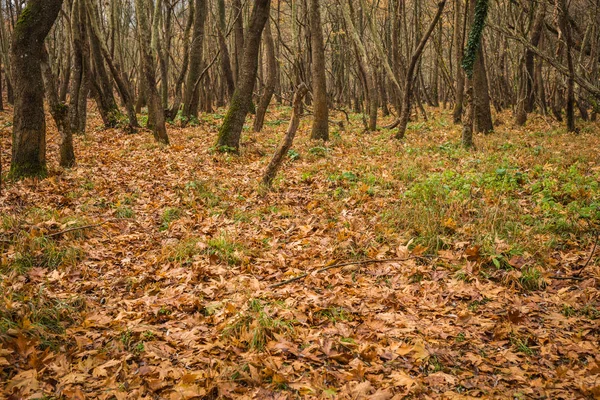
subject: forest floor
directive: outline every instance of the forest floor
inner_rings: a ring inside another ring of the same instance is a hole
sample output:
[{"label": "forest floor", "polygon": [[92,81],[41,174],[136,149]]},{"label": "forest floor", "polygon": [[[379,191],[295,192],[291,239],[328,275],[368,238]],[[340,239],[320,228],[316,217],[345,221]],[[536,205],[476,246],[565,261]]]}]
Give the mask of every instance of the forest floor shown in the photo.
[{"label": "forest floor", "polygon": [[[157,145],[148,131],[134,135],[99,128],[99,117],[92,112],[88,136],[76,138],[77,167],[63,172],[57,165],[57,132],[49,121],[50,177],[42,181],[4,182],[0,202],[0,389],[7,398],[189,399],[194,398],[329,398],[352,399],[430,398],[600,398],[600,251],[597,247],[600,209],[600,126],[582,122],[580,135],[568,134],[560,124],[535,116],[525,128],[513,128],[507,113],[493,134],[476,137],[477,151],[464,151],[448,110],[431,110],[430,120],[410,123],[406,141],[394,141],[390,130],[363,134],[360,116],[351,114],[349,128],[333,128],[329,144],[309,141],[310,118],[304,118],[295,144],[271,192],[259,186],[260,178],[288,123],[290,108],[272,108],[264,133],[245,132],[241,155],[221,154],[212,149],[223,114],[204,115],[195,127],[169,129],[172,146]],[[3,170],[8,170],[11,113],[0,113]],[[330,264],[366,259],[396,259],[388,262],[354,265],[313,272]],[[270,286],[307,272],[308,277],[279,287]]]}]

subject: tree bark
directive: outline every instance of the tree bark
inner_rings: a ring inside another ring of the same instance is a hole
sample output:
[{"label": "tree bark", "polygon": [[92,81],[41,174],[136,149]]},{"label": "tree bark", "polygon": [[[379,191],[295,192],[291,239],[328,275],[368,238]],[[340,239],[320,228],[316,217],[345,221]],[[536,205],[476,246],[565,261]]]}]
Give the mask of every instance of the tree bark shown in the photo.
[{"label": "tree bark", "polygon": [[347,0],[341,0],[342,6],[342,13],[350,35],[356,48],[358,55],[357,60],[365,74],[366,84],[366,91],[369,114],[369,119],[367,129],[375,132],[377,123],[378,98],[376,77],[369,61],[366,49],[355,26]]},{"label": "tree bark", "polygon": [[116,127],[119,122],[119,116],[120,112],[114,97],[112,82],[108,75],[104,62],[104,58],[102,54],[102,45],[99,38],[94,34],[92,26],[93,24],[92,19],[95,10],[90,9],[91,3],[87,1],[83,4],[87,12],[87,22],[86,26],[90,52],[91,61],[93,64],[92,76],[93,76],[92,84],[95,91],[95,95],[97,102],[98,108],[105,126],[109,128]]},{"label": "tree bark", "polygon": [[199,97],[199,87],[196,83],[202,71],[203,55],[203,45],[205,24],[207,9],[206,4],[206,0],[195,0],[195,14],[190,51],[188,71],[184,99],[183,116],[186,121],[192,118],[196,118],[198,113]]},{"label": "tree bark", "polygon": [[312,74],[313,104],[314,116],[311,135],[311,139],[329,141],[329,113],[327,97],[326,74],[326,67],[323,36],[319,0],[310,0],[311,47],[312,53]]},{"label": "tree bark", "polygon": [[574,92],[575,74],[572,51],[571,40],[571,28],[569,22],[569,17],[567,5],[565,0],[558,0],[558,5],[559,13],[558,17],[559,27],[565,40],[567,59],[567,65],[568,69],[567,82],[566,111],[566,116],[567,132],[576,132],[574,109],[574,105],[575,97]]},{"label": "tree bark", "polygon": [[276,63],[274,42],[270,27],[269,21],[267,21],[264,30],[264,36],[263,40],[265,48],[267,65],[267,75],[263,94],[257,108],[253,128],[255,132],[261,132],[264,123],[264,119],[275,90],[276,78]]},{"label": "tree bark", "polygon": [[234,72],[235,85],[237,86],[242,71],[243,55],[245,47],[244,46],[244,33],[243,12],[241,0],[232,0],[232,4],[234,23],[234,41],[235,45],[234,52]]},{"label": "tree bark", "polygon": [[56,19],[62,6],[63,0],[30,0],[22,12],[14,29],[11,56],[15,95],[13,127],[13,140],[11,166],[11,176],[16,179],[35,176],[43,176],[47,173],[46,162],[46,128],[43,104],[44,91],[41,66],[44,42]]},{"label": "tree bark", "polygon": [[235,85],[233,73],[231,65],[231,60],[226,41],[226,31],[225,8],[224,0],[218,0],[218,38],[221,55],[221,66],[226,85],[228,98],[231,98],[235,89]]},{"label": "tree bark", "polygon": [[195,8],[194,6],[195,0],[189,0],[189,7],[187,23],[183,35],[183,59],[180,72],[175,85],[175,99],[170,109],[166,113],[166,118],[170,120],[174,120],[179,112],[183,96],[183,84],[188,71],[189,61],[189,51],[190,37],[195,15]]},{"label": "tree bark", "polygon": [[410,116],[411,102],[413,81],[416,68],[426,44],[441,17],[445,4],[445,0],[443,0],[438,3],[438,9],[428,28],[417,47],[413,53],[411,59],[406,75],[403,94],[403,100],[401,114],[400,116],[398,130],[395,138],[400,139],[404,138],[408,121]]},{"label": "tree bark", "polygon": [[148,97],[148,110],[149,118],[153,117],[154,124],[153,129],[153,134],[156,141],[165,144],[169,144],[169,138],[166,131],[165,116],[160,96],[157,89],[156,83],[154,59],[151,48],[151,39],[150,26],[147,15],[146,0],[135,0],[137,21],[140,40],[140,48],[142,63],[143,79],[145,80]]},{"label": "tree bark", "polygon": [[258,55],[260,48],[260,43],[263,29],[269,16],[270,4],[270,0],[256,0],[254,4],[246,40],[240,74],[234,94],[232,98],[230,106],[220,129],[217,145],[220,149],[228,151],[238,151],[240,138],[244,123],[252,101],[252,96],[256,80],[258,64]]},{"label": "tree bark", "polygon": [[75,163],[75,158],[71,128],[69,118],[69,110],[67,105],[60,100],[58,90],[55,83],[56,78],[50,66],[48,58],[47,52],[44,48],[42,55],[42,64],[41,64],[46,96],[50,112],[57,126],[61,140],[59,152],[60,154],[60,166],[67,168],[72,167]]},{"label": "tree bark", "polygon": [[466,22],[466,18],[461,19],[461,6],[462,0],[455,0],[454,29],[454,39],[456,71],[456,86],[455,90],[456,94],[455,104],[453,112],[453,120],[456,124],[460,123],[462,118],[464,97],[465,79],[464,72],[461,67],[463,56],[464,43],[463,39],[465,31]]},{"label": "tree bark", "polygon": [[294,97],[293,104],[293,108],[290,123],[283,141],[276,151],[265,172],[262,181],[267,187],[271,187],[273,181],[282,163],[283,159],[287,154],[291,147],[300,122],[300,116],[302,105],[302,100],[308,91],[307,87],[302,83],[298,88]]},{"label": "tree bark", "polygon": [[[94,36],[99,46],[101,52],[106,63],[117,86],[118,92],[125,107],[128,116],[130,132],[139,127],[135,110],[135,106],[130,83],[126,81],[126,77],[121,71],[120,66],[116,65],[110,52],[107,46],[105,45],[103,36],[98,23],[98,17],[94,8],[90,0],[86,0],[87,2],[88,17],[89,25],[91,28],[90,36]],[[112,84],[109,89],[112,91]]]},{"label": "tree bark", "polygon": [[473,92],[474,114],[473,116],[474,124],[473,128],[476,133],[487,133],[492,132],[494,128],[492,119],[490,103],[489,89],[487,73],[485,63],[484,54],[480,46],[474,66],[473,83]]}]

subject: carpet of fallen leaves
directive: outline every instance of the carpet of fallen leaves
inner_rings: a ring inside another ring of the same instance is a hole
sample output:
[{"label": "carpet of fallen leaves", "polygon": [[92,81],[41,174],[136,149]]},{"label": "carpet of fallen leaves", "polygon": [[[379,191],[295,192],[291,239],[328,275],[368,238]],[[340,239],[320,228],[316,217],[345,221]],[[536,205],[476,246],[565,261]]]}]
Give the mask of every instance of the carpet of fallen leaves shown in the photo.
[{"label": "carpet of fallen leaves", "polygon": [[[0,380],[4,398],[188,399],[193,398],[329,398],[352,399],[431,398],[600,398],[599,295],[600,270],[592,234],[565,234],[559,244],[546,244],[550,238],[517,225],[515,236],[527,250],[501,258],[509,244],[495,230],[514,221],[502,220],[503,209],[514,207],[540,221],[542,214],[529,187],[516,187],[510,200],[474,186],[461,214],[433,215],[421,207],[422,219],[441,228],[435,249],[404,221],[397,222],[399,209],[411,223],[418,198],[403,198],[406,191],[429,176],[450,170],[460,176],[489,163],[499,177],[511,172],[497,167],[507,160],[527,174],[539,163],[542,171],[559,171],[579,163],[592,184],[572,192],[597,202],[600,171],[598,126],[589,122],[579,136],[567,134],[556,124],[539,117],[519,131],[506,122],[493,135],[476,137],[477,151],[460,150],[459,131],[447,111],[433,110],[430,121],[413,123],[404,143],[392,140],[393,132],[362,133],[360,117],[352,115],[349,128],[332,128],[331,143],[312,143],[308,138],[310,119],[304,118],[297,139],[271,192],[259,186],[259,179],[287,125],[290,108],[280,107],[272,110],[264,133],[245,132],[241,155],[221,154],[212,148],[222,115],[203,115],[197,127],[170,127],[171,147],[158,146],[147,131],[130,136],[118,130],[100,130],[98,117],[92,112],[87,137],[76,137],[77,167],[63,172],[57,165],[57,133],[49,120],[49,177],[43,181],[5,182],[1,196]],[[397,261],[334,268],[276,288],[269,286],[334,263],[371,258]],[[10,152],[10,113],[2,113],[2,160],[6,171]],[[487,215],[494,218],[485,233],[496,253],[486,252],[479,242]],[[533,264],[540,276],[525,277]],[[582,229],[598,221],[577,222]]]}]

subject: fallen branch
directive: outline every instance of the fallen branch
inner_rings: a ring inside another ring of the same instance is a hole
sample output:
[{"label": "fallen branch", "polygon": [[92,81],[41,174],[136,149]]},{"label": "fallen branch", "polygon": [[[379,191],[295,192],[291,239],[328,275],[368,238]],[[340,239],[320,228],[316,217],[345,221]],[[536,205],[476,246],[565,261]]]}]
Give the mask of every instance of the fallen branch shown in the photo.
[{"label": "fallen branch", "polygon": [[322,273],[335,268],[353,265],[376,264],[407,261],[412,259],[433,258],[441,258],[436,256],[425,256],[421,255],[417,256],[416,255],[403,258],[385,259],[373,259],[340,263],[327,266],[314,271],[308,272],[281,282],[274,284],[270,285],[269,288],[275,288],[283,286],[296,281],[301,280],[305,278],[309,275],[314,273],[315,274]]},{"label": "fallen branch", "polygon": [[46,235],[48,237],[53,237],[62,235],[70,232],[87,229],[90,229],[98,227],[104,225],[111,221],[106,221],[96,224],[82,226],[66,229],[62,231],[56,232]]},{"label": "fallen branch", "polygon": [[592,259],[595,253],[599,239],[600,234],[600,230],[595,232],[597,233],[596,234],[594,244],[591,252],[585,264],[584,265],[578,272],[575,276],[580,276],[584,269],[588,266]]},{"label": "fallen branch", "polygon": [[565,277],[557,276],[551,276],[552,279],[559,280],[569,280],[582,281],[586,279],[588,278],[586,278],[578,276],[563,276]]},{"label": "fallen branch", "polygon": [[302,100],[308,91],[307,87],[303,82],[297,89],[294,99],[292,114],[287,132],[281,144],[275,153],[265,172],[262,181],[264,185],[270,188],[275,177],[281,165],[286,154],[287,154],[293,143],[294,138],[300,122],[300,109],[302,104]]}]

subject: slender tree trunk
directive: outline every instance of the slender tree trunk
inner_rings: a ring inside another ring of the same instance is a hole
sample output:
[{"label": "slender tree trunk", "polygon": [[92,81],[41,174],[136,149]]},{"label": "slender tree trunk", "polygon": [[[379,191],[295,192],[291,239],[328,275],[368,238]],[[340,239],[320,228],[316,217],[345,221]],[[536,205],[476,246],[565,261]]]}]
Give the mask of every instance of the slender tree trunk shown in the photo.
[{"label": "slender tree trunk", "polygon": [[207,9],[206,4],[206,0],[195,0],[195,14],[189,60],[189,67],[184,98],[183,116],[186,121],[193,117],[197,117],[199,101],[199,86],[197,82],[202,72],[203,56],[203,45],[205,24]]},{"label": "slender tree trunk", "polygon": [[[527,48],[525,54],[526,83],[525,87],[526,93],[525,112],[530,113],[533,111],[535,103],[535,98],[536,98],[534,89],[535,83],[535,53],[531,49]],[[544,2],[540,2],[538,6],[539,8],[536,14],[530,34],[530,41],[532,45],[537,47],[541,38],[544,25],[546,6]]]},{"label": "slender tree trunk", "polygon": [[473,91],[473,87],[472,80],[466,76],[465,83],[466,89],[465,98],[466,110],[465,115],[463,119],[462,140],[462,144],[464,148],[474,148],[473,133],[473,124],[474,126],[473,117],[474,110]]},{"label": "slender tree trunk", "polygon": [[445,0],[438,3],[438,10],[428,29],[420,41],[417,47],[413,53],[411,59],[406,75],[403,96],[403,100],[401,113],[399,121],[400,121],[396,135],[396,139],[402,139],[404,136],[410,115],[412,91],[415,70],[419,61],[426,44],[441,17],[445,4]]},{"label": "slender tree trunk", "polygon": [[44,48],[43,52],[41,65],[45,88],[46,97],[50,112],[57,126],[61,138],[60,149],[60,164],[62,167],[69,168],[75,164],[75,158],[71,128],[69,118],[69,110],[67,105],[60,101],[58,91],[55,83],[56,78],[51,69],[48,58],[47,52]]},{"label": "slender tree trunk", "polygon": [[73,55],[73,62],[69,102],[69,106],[71,131],[76,134],[84,134],[87,114],[87,98],[89,90],[88,84],[89,80],[89,60],[85,36],[85,28],[81,21],[85,21],[85,14],[82,2],[85,0],[74,0],[71,9],[71,31]]},{"label": "slender tree trunk", "polygon": [[574,103],[575,99],[574,92],[574,79],[575,73],[572,53],[571,38],[571,28],[569,22],[569,15],[566,0],[558,0],[559,16],[558,15],[560,29],[564,38],[567,57],[568,74],[567,79],[566,113],[567,127],[568,132],[576,132],[574,109]]},{"label": "slender tree trunk", "polygon": [[224,0],[218,0],[218,38],[221,55],[221,65],[226,85],[228,98],[231,98],[235,89],[235,83],[232,69],[230,56],[225,36],[226,32],[225,5]]},{"label": "slender tree trunk", "polygon": [[464,48],[463,39],[465,31],[466,22],[466,18],[462,19],[461,16],[461,8],[462,0],[455,0],[454,29],[454,39],[456,71],[456,86],[455,90],[456,94],[455,104],[453,112],[453,119],[456,124],[460,123],[461,121],[463,111],[464,93],[465,81],[464,72],[461,67],[463,56],[463,50]]},{"label": "slender tree trunk", "polygon": [[189,5],[188,18],[183,36],[183,59],[180,72],[175,85],[175,98],[173,104],[166,114],[166,118],[170,120],[174,120],[179,112],[183,96],[183,84],[188,71],[189,61],[189,49],[190,37],[195,15],[195,9],[194,5],[196,0],[189,0]]},{"label": "slender tree trunk", "polygon": [[311,139],[329,141],[329,112],[327,99],[326,70],[323,36],[319,0],[310,0],[311,47],[312,53],[312,77],[314,117],[311,135]]},{"label": "slender tree trunk", "polygon": [[112,82],[106,70],[102,53],[102,45],[99,38],[94,34],[92,26],[92,19],[95,13],[91,6],[91,2],[87,1],[84,5],[87,11],[87,24],[86,24],[91,60],[93,64],[93,79],[92,83],[96,93],[96,99],[98,104],[98,108],[104,123],[105,127],[116,127],[119,122],[119,116],[120,112],[114,97]]},{"label": "slender tree trunk", "polygon": [[[126,77],[121,71],[120,67],[114,61],[110,51],[105,44],[103,36],[98,23],[98,16],[90,0],[86,0],[88,12],[87,16],[91,29],[90,36],[94,36],[99,46],[101,52],[106,63],[117,86],[118,92],[125,107],[128,116],[130,132],[139,127],[135,110],[135,106],[130,83],[126,81]],[[112,91],[112,84],[109,89]]]},{"label": "slender tree trunk", "polygon": [[236,86],[238,85],[238,81],[242,72],[243,55],[245,50],[244,43],[244,32],[243,13],[241,0],[232,0],[232,5],[234,22],[234,41],[235,45],[234,58],[234,77]]},{"label": "slender tree trunk", "polygon": [[307,87],[302,83],[297,90],[293,102],[293,108],[290,123],[283,141],[275,153],[265,172],[262,181],[267,187],[271,187],[272,183],[275,178],[284,158],[288,153],[293,143],[294,138],[300,122],[300,117],[302,105],[302,100],[308,91]]},{"label": "slender tree trunk", "polygon": [[41,67],[44,41],[56,20],[62,6],[63,0],[29,0],[14,29],[11,56],[15,95],[14,115],[13,124],[13,138],[11,166],[11,176],[16,179],[34,176],[44,176],[46,172],[46,128],[43,104],[44,92]]},{"label": "slender tree trunk", "polygon": [[257,108],[253,127],[255,132],[261,132],[264,123],[264,119],[275,90],[276,78],[276,63],[274,42],[269,21],[267,21],[264,30],[264,34],[263,41],[265,49],[267,62],[267,75],[263,94]]},{"label": "slender tree trunk", "polygon": [[474,131],[478,133],[482,132],[486,134],[493,131],[493,124],[491,112],[489,90],[487,71],[486,70],[484,54],[480,46],[476,59],[474,67],[473,86],[474,116]]},{"label": "slender tree trunk", "polygon": [[159,143],[169,144],[169,138],[166,131],[165,117],[161,99],[157,89],[156,83],[154,59],[151,48],[151,41],[150,24],[148,20],[147,13],[146,0],[135,0],[137,21],[140,40],[140,50],[142,54],[142,78],[146,83],[148,98],[148,106],[149,120],[152,115],[154,123],[153,130],[154,137]]},{"label": "slender tree trunk", "polygon": [[260,43],[263,29],[269,16],[270,4],[270,0],[255,0],[245,43],[244,54],[239,77],[235,91],[228,111],[219,132],[219,137],[216,145],[223,150],[232,150],[237,152],[239,149],[239,143],[244,123],[252,102],[252,96],[256,80],[258,64],[258,54],[260,50]]},{"label": "slender tree trunk", "polygon": [[367,127],[368,130],[375,131],[377,123],[378,98],[376,77],[372,67],[370,65],[366,49],[361,39],[358,31],[353,21],[349,5],[346,0],[341,0],[343,16],[350,35],[353,41],[358,54],[357,60],[361,69],[364,71],[366,82],[366,91],[369,114],[369,121]]}]

